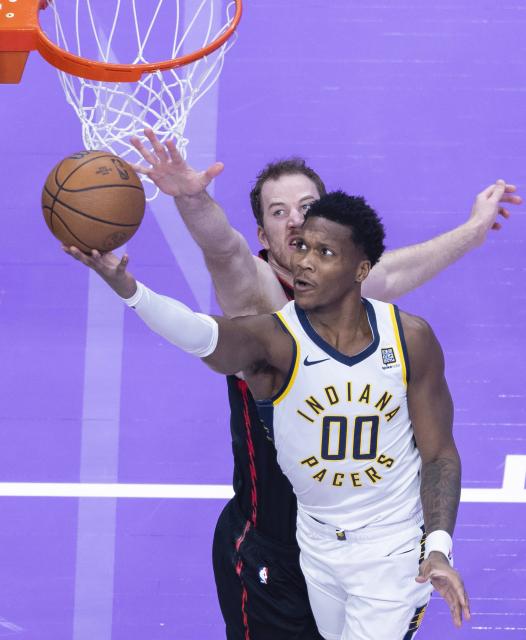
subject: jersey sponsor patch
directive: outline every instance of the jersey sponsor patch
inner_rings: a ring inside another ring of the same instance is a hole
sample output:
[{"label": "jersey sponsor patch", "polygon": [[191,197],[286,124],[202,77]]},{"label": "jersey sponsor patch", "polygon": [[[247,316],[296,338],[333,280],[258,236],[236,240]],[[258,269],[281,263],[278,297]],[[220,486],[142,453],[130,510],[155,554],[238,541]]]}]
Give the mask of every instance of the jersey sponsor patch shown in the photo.
[{"label": "jersey sponsor patch", "polygon": [[381,351],[383,364],[386,365],[392,364],[396,363],[396,358],[395,353],[393,348],[389,347],[390,348],[382,348]]}]

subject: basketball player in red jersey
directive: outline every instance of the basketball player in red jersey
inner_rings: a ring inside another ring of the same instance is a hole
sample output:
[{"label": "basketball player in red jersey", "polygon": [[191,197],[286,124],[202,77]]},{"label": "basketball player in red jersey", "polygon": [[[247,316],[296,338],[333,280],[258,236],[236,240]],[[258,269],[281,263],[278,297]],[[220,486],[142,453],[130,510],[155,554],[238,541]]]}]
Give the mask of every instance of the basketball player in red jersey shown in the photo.
[{"label": "basketball player in red jersey", "polygon": [[[219,600],[229,640],[315,640],[320,638],[310,609],[305,582],[299,566],[299,549],[296,542],[296,500],[289,482],[277,464],[275,450],[262,428],[255,404],[245,383],[233,375],[227,378],[231,413],[231,431],[234,455],[234,497],[225,507],[218,521],[214,538],[213,561]],[[135,145],[150,166],[139,170],[148,175],[164,193],[173,196],[181,217],[204,254],[221,308],[227,317],[277,311],[293,296],[290,263],[298,230],[311,203],[326,192],[321,178],[300,159],[269,165],[261,172],[251,193],[251,203],[256,220],[258,237],[265,250],[254,258],[244,237],[231,227],[222,209],[206,192],[207,185],[222,172],[221,162],[199,173],[181,159],[172,141],[163,146],[150,130],[145,132],[151,143],[151,151],[135,139]],[[363,295],[386,301],[394,299],[421,285],[468,252],[483,243],[489,231],[501,229],[499,219],[510,217],[506,205],[521,203],[514,186],[499,181],[478,194],[468,220],[455,229],[426,242],[386,253],[370,273],[363,287]]]}]

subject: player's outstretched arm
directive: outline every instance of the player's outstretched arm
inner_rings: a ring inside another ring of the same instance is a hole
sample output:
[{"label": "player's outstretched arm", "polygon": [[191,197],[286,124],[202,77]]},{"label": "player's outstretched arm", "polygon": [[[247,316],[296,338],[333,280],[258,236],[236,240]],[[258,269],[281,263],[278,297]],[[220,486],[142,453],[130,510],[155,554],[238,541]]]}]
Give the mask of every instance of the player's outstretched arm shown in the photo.
[{"label": "player's outstretched arm", "polygon": [[490,230],[501,230],[501,220],[510,218],[510,212],[506,205],[518,205],[523,201],[516,193],[516,187],[499,180],[477,195],[469,218],[465,223],[454,229],[425,242],[385,253],[378,264],[373,268],[363,286],[364,295],[383,300],[392,300],[416,288],[439,273],[471,250],[482,245]]},{"label": "player's outstretched arm", "polygon": [[460,626],[463,618],[470,619],[469,601],[460,574],[450,566],[451,538],[455,525],[460,498],[461,482],[461,469],[460,460],[452,434],[453,406],[449,390],[444,375],[444,361],[441,348],[429,325],[419,318],[402,313],[402,319],[409,357],[408,405],[416,441],[422,460],[421,483],[421,496],[427,537],[425,559],[420,566],[419,576],[415,579],[422,583],[430,580],[435,588],[448,603],[454,624]]},{"label": "player's outstretched arm", "polygon": [[[245,238],[231,226],[222,208],[206,191],[209,183],[223,171],[223,164],[217,161],[205,171],[196,171],[182,158],[173,140],[162,144],[151,129],[146,129],[145,134],[152,148],[147,147],[137,138],[132,138],[131,142],[143,157],[148,166],[133,165],[137,171],[146,175],[165,193],[174,197],[179,212],[192,237],[203,252],[206,263],[213,280],[219,302],[224,313],[228,316],[256,313],[264,306],[260,304],[258,291],[266,291],[266,280],[272,283],[270,267],[253,256]],[[280,299],[280,304],[270,308],[278,308],[283,303]]]},{"label": "player's outstretched arm", "polygon": [[257,398],[270,398],[279,390],[290,367],[293,351],[291,338],[280,329],[278,321],[271,315],[248,316],[230,319],[196,313],[178,300],[156,293],[135,279],[127,270],[129,260],[127,254],[120,258],[111,253],[102,254],[94,249],[90,255],[85,254],[75,247],[63,247],[64,251],[96,272],[137,314],[150,329],[184,351],[201,358],[211,368],[220,373],[231,374],[246,371],[252,391]]}]

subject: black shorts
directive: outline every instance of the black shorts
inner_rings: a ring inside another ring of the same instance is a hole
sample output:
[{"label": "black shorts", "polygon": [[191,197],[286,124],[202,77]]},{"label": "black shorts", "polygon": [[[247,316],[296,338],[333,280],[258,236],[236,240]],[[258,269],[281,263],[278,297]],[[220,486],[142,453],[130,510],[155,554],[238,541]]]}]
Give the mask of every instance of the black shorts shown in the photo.
[{"label": "black shorts", "polygon": [[317,629],[309,603],[306,584],[299,565],[299,547],[282,545],[264,536],[251,526],[242,515],[236,502],[232,499],[226,506],[219,517],[214,536],[213,549],[213,565],[219,601],[226,627],[227,640],[323,640]]}]

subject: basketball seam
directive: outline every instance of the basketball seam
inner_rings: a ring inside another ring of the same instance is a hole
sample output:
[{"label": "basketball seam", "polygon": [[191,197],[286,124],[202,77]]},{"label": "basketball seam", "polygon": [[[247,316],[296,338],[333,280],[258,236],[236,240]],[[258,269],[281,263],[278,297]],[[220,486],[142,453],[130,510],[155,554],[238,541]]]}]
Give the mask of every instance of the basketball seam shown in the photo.
[{"label": "basketball seam", "polygon": [[119,223],[113,222],[98,218],[94,216],[85,213],[75,208],[70,205],[65,203],[60,200],[49,191],[47,186],[44,186],[44,190],[49,196],[53,198],[53,207],[52,214],[58,215],[54,210],[54,206],[57,202],[67,209],[80,215],[91,220],[112,226],[120,227],[133,228],[137,228],[141,223]]},{"label": "basketball seam", "polygon": [[90,187],[83,187],[79,189],[69,189],[63,186],[60,187],[60,190],[69,193],[78,193],[95,189],[112,188],[122,188],[135,189],[143,192],[143,187],[139,186],[127,184],[117,184],[109,183],[111,184],[98,185]]},{"label": "basketball seam", "polygon": [[[70,177],[82,167],[89,163],[102,158],[110,157],[114,157],[112,154],[106,153],[97,156],[93,158],[90,158],[84,162],[73,169],[64,179],[61,184],[57,179],[56,182],[60,189],[62,189],[64,185]],[[66,160],[70,159],[70,156],[61,161],[57,167],[57,172],[60,167]]]},{"label": "basketball seam", "polygon": [[69,227],[64,221],[59,214],[55,212],[55,215],[60,221],[66,229],[71,235],[77,241],[82,245],[91,251],[91,247],[85,243],[74,233],[72,231]]},{"label": "basketball seam", "polygon": [[45,184],[43,189],[51,196],[52,200],[50,211],[50,217],[49,221],[50,227],[52,232],[54,232],[53,217],[55,215],[54,206],[59,193],[61,189],[61,186],[58,180],[58,171],[62,163],[61,161],[55,168],[54,175],[55,182],[58,189],[56,193],[52,194],[48,192]]}]

